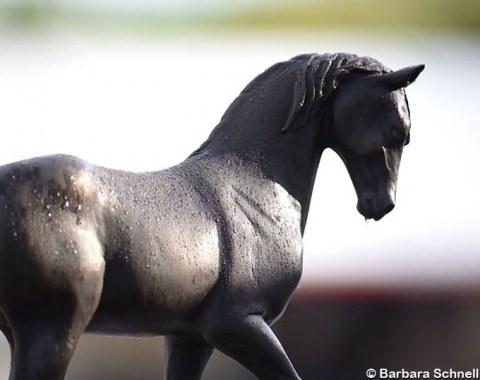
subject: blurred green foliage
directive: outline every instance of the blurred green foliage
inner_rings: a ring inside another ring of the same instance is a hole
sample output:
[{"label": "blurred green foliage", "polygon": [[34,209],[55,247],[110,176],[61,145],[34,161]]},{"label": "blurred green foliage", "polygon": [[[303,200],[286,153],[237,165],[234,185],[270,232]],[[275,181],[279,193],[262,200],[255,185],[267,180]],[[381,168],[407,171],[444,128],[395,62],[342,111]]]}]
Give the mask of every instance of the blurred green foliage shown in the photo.
[{"label": "blurred green foliage", "polygon": [[233,11],[214,12],[210,14],[191,14],[187,12],[174,16],[168,16],[159,11],[153,12],[137,12],[133,15],[122,12],[74,11],[56,6],[52,3],[44,1],[26,0],[0,8],[2,19],[13,25],[27,27],[47,26],[52,24],[85,25],[95,24],[140,30],[153,30],[165,28],[179,29],[196,27],[230,29],[249,28],[276,29],[316,29],[347,26],[351,27],[384,28],[450,29],[468,31],[480,31],[480,0],[325,0],[321,1],[305,0],[301,1],[281,0],[274,2],[260,1],[247,7],[238,8],[232,7]]},{"label": "blurred green foliage", "polygon": [[457,29],[462,30],[480,30],[480,0],[474,0],[344,0],[332,1],[326,0],[317,2],[304,2],[280,1],[275,4],[265,5],[227,16],[221,21],[227,25],[265,27],[323,28],[335,26],[380,27],[384,28],[409,26],[419,28]]},{"label": "blurred green foliage", "polygon": [[7,17],[7,20],[11,23],[22,26],[26,25],[30,26],[37,25],[43,22],[49,13],[49,10],[45,6],[41,6],[35,2],[29,1],[25,1],[20,3],[4,7],[2,14]]}]

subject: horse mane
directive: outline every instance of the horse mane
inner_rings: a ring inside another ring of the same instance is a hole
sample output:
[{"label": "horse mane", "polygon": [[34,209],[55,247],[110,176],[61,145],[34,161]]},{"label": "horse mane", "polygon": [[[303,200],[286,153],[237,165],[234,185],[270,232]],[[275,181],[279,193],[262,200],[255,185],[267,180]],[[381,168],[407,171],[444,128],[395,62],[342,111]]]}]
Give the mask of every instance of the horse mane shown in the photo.
[{"label": "horse mane", "polygon": [[287,61],[297,65],[296,72],[296,79],[294,85],[292,100],[287,118],[281,131],[285,132],[290,130],[295,131],[307,122],[312,105],[324,103],[348,75],[353,72],[369,74],[378,74],[391,72],[392,70],[386,67],[381,63],[374,59],[369,57],[361,57],[354,54],[344,53],[336,53],[334,54],[304,54],[296,56]]},{"label": "horse mane", "polygon": [[231,111],[241,99],[243,95],[247,95],[255,90],[262,83],[272,79],[279,78],[279,74],[288,71],[295,75],[294,86],[292,90],[292,97],[287,118],[279,132],[284,133],[297,130],[307,122],[312,109],[324,108],[319,106],[327,101],[342,82],[353,72],[369,74],[377,74],[388,73],[393,71],[371,57],[363,57],[348,53],[322,54],[313,53],[298,55],[287,61],[280,62],[275,64],[256,77],[247,85],[225,113],[221,121],[212,132],[207,140],[196,150],[189,157],[195,156],[201,153],[211,142],[213,137],[221,128],[225,119],[231,115]]}]

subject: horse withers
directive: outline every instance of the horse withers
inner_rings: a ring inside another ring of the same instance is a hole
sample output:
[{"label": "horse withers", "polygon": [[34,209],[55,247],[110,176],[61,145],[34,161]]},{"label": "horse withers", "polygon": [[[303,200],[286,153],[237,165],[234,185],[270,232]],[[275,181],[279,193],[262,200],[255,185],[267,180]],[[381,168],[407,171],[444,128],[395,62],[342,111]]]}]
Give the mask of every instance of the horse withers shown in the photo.
[{"label": "horse withers", "polygon": [[270,327],[280,317],[297,285],[302,273],[302,241],[317,169],[323,150],[331,147],[345,162],[358,196],[358,210],[365,218],[379,220],[393,208],[401,153],[410,136],[410,115],[404,88],[414,81],[423,69],[423,64],[392,72],[373,58],[343,54],[305,54],[274,65],[252,81],[231,105],[205,143],[182,163],[167,170],[145,173],[132,173],[95,166],[73,157],[61,155],[36,158],[0,167],[0,327],[10,343],[12,358],[10,380],[62,380],[79,339],[84,332],[136,336],[166,335],[168,357],[165,377],[169,380],[198,380],[214,348],[232,357],[261,379],[300,379]]}]

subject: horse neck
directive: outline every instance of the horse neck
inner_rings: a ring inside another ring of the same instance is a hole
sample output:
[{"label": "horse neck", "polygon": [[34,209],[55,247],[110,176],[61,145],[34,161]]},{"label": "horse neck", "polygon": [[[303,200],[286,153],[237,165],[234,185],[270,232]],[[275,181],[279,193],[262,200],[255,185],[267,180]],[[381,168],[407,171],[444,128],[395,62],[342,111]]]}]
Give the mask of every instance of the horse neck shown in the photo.
[{"label": "horse neck", "polygon": [[[321,139],[323,126],[315,125],[311,122],[292,132],[280,132],[287,118],[293,95],[292,90],[295,77],[287,71],[280,78],[267,84],[262,83],[244,92],[234,101],[208,139],[192,156],[213,157],[227,155],[234,155],[249,163],[259,169],[264,177],[279,184],[293,197],[301,204],[301,224],[302,234],[305,227],[316,174],[320,158],[324,148]],[[284,82],[291,81],[291,86]]]}]

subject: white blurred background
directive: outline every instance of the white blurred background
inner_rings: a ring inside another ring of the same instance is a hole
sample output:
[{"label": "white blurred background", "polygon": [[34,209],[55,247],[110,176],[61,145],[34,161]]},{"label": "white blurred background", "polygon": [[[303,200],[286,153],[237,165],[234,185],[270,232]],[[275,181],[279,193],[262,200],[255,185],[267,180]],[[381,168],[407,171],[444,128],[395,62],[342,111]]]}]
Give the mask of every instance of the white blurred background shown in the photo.
[{"label": "white blurred background", "polygon": [[[299,291],[313,289],[321,293],[337,289],[374,289],[416,292],[442,291],[477,292],[480,288],[480,129],[480,77],[476,69],[480,60],[479,7],[470,1],[464,0],[441,16],[425,16],[429,9],[443,9],[445,1],[426,0],[401,6],[395,0],[380,8],[380,15],[356,13],[357,1],[341,2],[351,13],[337,13],[331,1],[230,2],[181,0],[171,1],[124,1],[91,0],[80,3],[69,0],[43,1],[3,1],[0,6],[0,164],[44,154],[69,153],[99,165],[134,171],[158,170],[179,163],[203,142],[234,98],[253,77],[274,63],[301,53],[346,51],[374,57],[393,69],[424,62],[426,69],[407,91],[412,115],[412,141],[404,151],[398,188],[396,209],[380,222],[366,223],[356,211],[356,198],[345,168],[333,152],[326,151],[321,162],[305,237],[304,277]],[[6,377],[9,359],[5,341],[0,339],[0,375]],[[314,13],[324,9],[331,18],[314,20]],[[457,7],[468,7],[468,13],[457,11]]]}]

